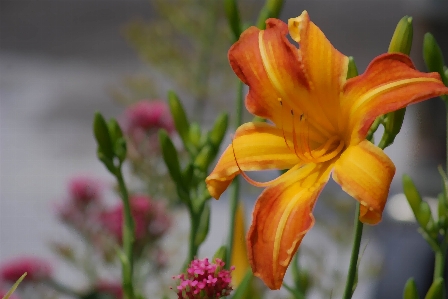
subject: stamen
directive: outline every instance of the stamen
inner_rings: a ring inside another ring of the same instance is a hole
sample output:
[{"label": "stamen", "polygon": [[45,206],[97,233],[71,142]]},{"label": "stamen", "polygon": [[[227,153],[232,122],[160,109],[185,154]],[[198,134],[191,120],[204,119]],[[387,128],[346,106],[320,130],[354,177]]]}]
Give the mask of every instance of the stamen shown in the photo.
[{"label": "stamen", "polygon": [[[344,146],[344,141],[340,139],[338,147],[329,153],[321,156],[315,159],[315,163],[318,163],[327,161],[332,159],[338,155],[340,153]],[[328,145],[328,142],[327,143]]]},{"label": "stamen", "polygon": [[[283,126],[283,118],[282,116],[281,123],[281,128],[283,137],[286,145],[289,150],[291,151],[291,149],[288,143],[286,138],[285,133]],[[283,111],[283,107],[284,109],[283,103],[281,99],[282,98],[278,98],[278,100],[282,108],[282,113]]]},{"label": "stamen", "polygon": [[297,139],[295,127],[294,114],[293,110],[291,110],[292,120],[293,137],[294,151],[297,157],[303,161],[307,161],[308,160],[299,150],[299,145]]},{"label": "stamen", "polygon": [[[240,172],[240,173],[245,180],[252,185],[259,187],[266,187],[276,183],[281,177],[282,176],[277,177],[277,178],[267,182],[259,182],[252,179],[242,170],[237,160],[234,147],[234,138],[232,138],[232,142],[231,144],[235,162]],[[290,171],[302,165],[298,164],[287,171]]]},{"label": "stamen", "polygon": [[306,137],[301,128],[300,132],[301,131],[299,134],[301,138],[302,143],[301,146],[305,157],[307,153],[309,155],[311,159],[314,159],[314,157],[311,150],[309,140],[309,123],[306,119],[305,115],[302,113],[300,116],[300,122],[304,121],[307,125],[306,131]]}]

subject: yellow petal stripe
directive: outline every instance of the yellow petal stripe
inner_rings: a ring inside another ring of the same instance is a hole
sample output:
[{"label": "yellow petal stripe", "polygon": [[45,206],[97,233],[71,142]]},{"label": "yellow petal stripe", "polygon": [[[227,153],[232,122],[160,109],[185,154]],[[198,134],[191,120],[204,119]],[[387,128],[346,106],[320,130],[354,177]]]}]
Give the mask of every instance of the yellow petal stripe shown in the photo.
[{"label": "yellow petal stripe", "polygon": [[246,123],[239,127],[232,142],[223,153],[212,173],[206,179],[207,187],[210,193],[214,198],[218,199],[234,178],[240,171],[239,167],[244,171],[264,170],[273,169],[286,169],[291,168],[300,162],[295,153],[289,149],[286,144],[283,131],[269,124],[268,123]]},{"label": "yellow petal stripe", "polygon": [[264,190],[257,201],[253,215],[253,221],[247,237],[249,258],[255,275],[259,277],[272,289],[279,289],[288,265],[306,233],[314,225],[314,219],[312,211],[317,197],[328,180],[333,162],[317,164],[308,164],[299,169],[292,170],[282,175],[280,181]]}]

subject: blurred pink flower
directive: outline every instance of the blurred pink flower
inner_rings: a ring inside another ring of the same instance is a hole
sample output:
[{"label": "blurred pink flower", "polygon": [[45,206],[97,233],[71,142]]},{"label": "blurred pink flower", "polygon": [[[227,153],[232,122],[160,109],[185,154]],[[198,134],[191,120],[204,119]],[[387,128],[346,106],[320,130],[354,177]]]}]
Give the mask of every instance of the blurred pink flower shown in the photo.
[{"label": "blurred pink flower", "polygon": [[174,131],[174,124],[168,107],[165,102],[157,100],[149,101],[151,100],[142,100],[128,107],[124,113],[123,123],[125,132],[131,134],[137,130],[146,132],[151,129],[157,129],[163,128],[170,132]]},{"label": "blurred pink flower", "polygon": [[98,214],[98,211],[103,209],[102,202],[104,184],[98,179],[87,176],[76,176],[71,179],[68,184],[68,196],[63,202],[56,205],[56,213],[59,219],[77,229],[81,230],[83,233],[92,232],[93,229],[92,222],[95,218],[91,216]]},{"label": "blurred pink flower", "polygon": [[[153,241],[162,236],[171,226],[171,220],[167,213],[165,206],[161,203],[153,200],[147,196],[143,195],[135,195],[130,198],[131,211],[135,224],[135,231],[136,241],[144,239],[149,239]],[[121,242],[122,238],[123,210],[123,204],[120,203],[108,211],[103,212],[101,216],[101,221],[106,230],[108,230],[115,238]]]},{"label": "blurred pink flower", "polygon": [[102,198],[102,193],[103,187],[101,183],[97,179],[86,176],[78,176],[72,178],[69,182],[68,186],[70,198],[74,203],[82,206],[87,205],[93,201],[98,200]]},{"label": "blurred pink flower", "polygon": [[207,258],[202,260],[198,259],[193,260],[188,267],[187,272],[173,277],[173,279],[179,279],[179,284],[177,287],[177,291],[178,299],[191,299],[214,298],[221,298],[229,295],[232,290],[231,281],[231,272],[235,267],[231,267],[230,271],[224,269],[225,262],[217,258],[215,259],[214,263],[210,263]]},{"label": "blurred pink flower", "polygon": [[24,281],[37,281],[49,278],[52,274],[52,268],[49,262],[43,259],[32,257],[20,257],[12,259],[8,261],[0,266],[0,279],[4,281],[14,283],[27,271],[27,275],[24,279]]},{"label": "blurred pink flower", "polygon": [[[8,290],[0,290],[0,298],[3,298],[8,292]],[[9,297],[9,299],[20,299],[20,297],[19,297],[13,293],[13,295],[12,293]]]},{"label": "blurred pink flower", "polygon": [[95,287],[96,291],[114,296],[115,299],[122,299],[123,297],[123,291],[122,286],[120,282],[102,280],[97,283]]}]

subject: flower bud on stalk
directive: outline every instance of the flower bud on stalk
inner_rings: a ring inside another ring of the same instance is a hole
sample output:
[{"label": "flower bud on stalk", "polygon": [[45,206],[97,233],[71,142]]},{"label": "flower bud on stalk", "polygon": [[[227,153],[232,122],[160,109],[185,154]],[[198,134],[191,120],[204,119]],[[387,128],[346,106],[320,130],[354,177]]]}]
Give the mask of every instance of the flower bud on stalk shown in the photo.
[{"label": "flower bud on stalk", "polygon": [[185,146],[188,150],[187,144],[189,144],[189,136],[190,124],[187,118],[184,108],[181,103],[177,95],[172,91],[168,91],[168,100],[171,113],[174,120],[175,127]]},{"label": "flower bud on stalk", "polygon": [[226,14],[227,19],[231,29],[234,36],[234,40],[236,41],[238,40],[242,30],[241,27],[241,22],[238,8],[236,0],[225,0],[224,2],[224,6]]},{"label": "flower bud on stalk", "polygon": [[406,283],[404,289],[403,295],[403,299],[419,299],[418,291],[416,285],[414,278],[409,278]]},{"label": "flower bud on stalk", "polygon": [[[390,53],[402,53],[408,55],[410,54],[412,43],[413,38],[413,34],[412,17],[404,16],[398,23],[390,43],[388,51]],[[384,133],[379,144],[379,147],[384,148],[388,146],[393,143],[395,138],[401,129],[405,114],[407,108],[402,108],[402,109],[386,114],[384,118]]]},{"label": "flower bud on stalk", "polygon": [[282,9],[284,2],[284,0],[266,0],[266,1],[263,7],[260,12],[257,22],[257,27],[260,29],[265,29],[266,24],[265,23],[266,20],[270,18],[278,18]]}]

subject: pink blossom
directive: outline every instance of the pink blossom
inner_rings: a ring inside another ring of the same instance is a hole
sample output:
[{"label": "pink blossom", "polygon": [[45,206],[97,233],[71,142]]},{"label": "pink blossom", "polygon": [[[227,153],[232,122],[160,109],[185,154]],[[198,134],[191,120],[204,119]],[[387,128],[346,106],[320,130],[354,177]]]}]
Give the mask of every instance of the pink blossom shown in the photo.
[{"label": "pink blossom", "polygon": [[[8,290],[0,290],[0,298],[3,298],[8,292]],[[18,296],[13,293],[13,295],[12,293],[9,297],[9,299],[21,299]]]},{"label": "pink blossom", "polygon": [[97,283],[95,287],[96,291],[114,296],[114,299],[122,299],[123,297],[123,291],[122,286],[120,282],[102,280]]},{"label": "pink blossom", "polygon": [[[135,225],[135,236],[137,241],[147,238],[151,240],[154,240],[160,237],[168,230],[171,225],[171,222],[164,206],[148,197],[144,195],[135,195],[130,198],[131,211]],[[101,221],[104,226],[115,238],[121,242],[122,238],[123,212],[123,204],[121,202],[109,211],[102,212]]]},{"label": "pink blossom", "polygon": [[163,128],[170,132],[174,131],[174,124],[168,107],[165,102],[157,100],[149,101],[151,100],[142,100],[127,108],[124,114],[124,121],[123,119],[124,130],[129,134],[131,134],[137,130],[146,132],[151,129],[158,129]]},{"label": "pink blossom", "polygon": [[173,279],[179,279],[180,284],[176,287],[177,291],[178,299],[192,299],[219,298],[228,296],[232,290],[231,281],[231,273],[234,269],[233,265],[229,271],[224,269],[225,262],[217,258],[215,259],[214,263],[210,263],[207,258],[202,260],[196,259],[191,262],[187,271],[188,272],[173,277]]},{"label": "pink blossom", "polygon": [[48,278],[52,275],[52,270],[51,266],[48,261],[39,258],[31,257],[20,257],[11,260],[3,264],[0,268],[0,276],[1,280],[9,282],[14,283],[27,271],[27,276],[23,279],[26,281],[37,281],[42,280]]},{"label": "pink blossom", "polygon": [[92,228],[92,215],[97,214],[98,210],[102,209],[103,184],[97,179],[86,176],[78,176],[71,179],[68,184],[68,196],[63,202],[56,205],[56,213],[61,220],[70,225],[84,232],[90,231]]},{"label": "pink blossom", "polygon": [[98,180],[90,177],[84,176],[79,176],[71,179],[68,186],[70,198],[74,203],[83,206],[88,204],[93,201],[102,198],[102,186]]}]

